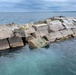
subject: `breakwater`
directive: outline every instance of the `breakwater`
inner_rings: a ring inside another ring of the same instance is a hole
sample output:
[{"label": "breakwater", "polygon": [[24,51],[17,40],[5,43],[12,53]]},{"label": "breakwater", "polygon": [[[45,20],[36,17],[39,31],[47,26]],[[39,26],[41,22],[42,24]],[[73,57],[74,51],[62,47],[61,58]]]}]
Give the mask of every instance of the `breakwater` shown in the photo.
[{"label": "breakwater", "polygon": [[25,25],[20,25],[12,24],[0,25],[0,51],[4,51],[4,50],[12,48],[23,47],[25,44],[26,46],[26,42],[29,46],[29,47],[34,48],[40,48],[45,46],[50,43],[57,41],[61,41],[67,39],[76,37],[76,18],[72,17],[71,17],[57,16],[59,17],[54,17],[43,20],[45,21],[40,21],[33,23],[23,24]]}]

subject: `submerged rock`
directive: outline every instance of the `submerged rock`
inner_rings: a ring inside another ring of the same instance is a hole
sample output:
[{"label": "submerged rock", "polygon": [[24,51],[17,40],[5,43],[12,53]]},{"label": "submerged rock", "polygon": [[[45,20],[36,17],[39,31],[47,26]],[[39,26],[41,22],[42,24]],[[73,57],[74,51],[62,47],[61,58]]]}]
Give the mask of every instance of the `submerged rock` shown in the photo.
[{"label": "submerged rock", "polygon": [[41,38],[35,38],[29,41],[29,46],[32,48],[40,48],[46,46],[47,42],[45,39]]}]

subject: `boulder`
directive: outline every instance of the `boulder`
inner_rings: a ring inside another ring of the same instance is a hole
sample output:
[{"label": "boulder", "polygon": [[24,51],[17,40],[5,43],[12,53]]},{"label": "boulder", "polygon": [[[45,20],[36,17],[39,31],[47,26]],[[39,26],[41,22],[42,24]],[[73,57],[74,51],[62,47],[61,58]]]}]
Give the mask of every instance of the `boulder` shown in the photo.
[{"label": "boulder", "polygon": [[8,39],[9,41],[10,47],[13,48],[20,47],[24,46],[22,39],[23,38],[17,37],[14,36],[14,37]]},{"label": "boulder", "polygon": [[36,31],[43,30],[47,30],[48,29],[48,25],[46,24],[37,24],[32,26],[34,27]]},{"label": "boulder", "polygon": [[0,50],[3,50],[11,48],[10,47],[8,42],[7,39],[2,39],[4,40],[0,40]]},{"label": "boulder", "polygon": [[29,47],[34,48],[39,48],[44,47],[47,43],[47,41],[45,39],[41,38],[35,38],[29,41]]},{"label": "boulder", "polygon": [[49,28],[49,31],[57,31],[63,29],[64,29],[64,27],[60,21],[58,20],[54,20],[56,21],[53,21],[48,24]]}]

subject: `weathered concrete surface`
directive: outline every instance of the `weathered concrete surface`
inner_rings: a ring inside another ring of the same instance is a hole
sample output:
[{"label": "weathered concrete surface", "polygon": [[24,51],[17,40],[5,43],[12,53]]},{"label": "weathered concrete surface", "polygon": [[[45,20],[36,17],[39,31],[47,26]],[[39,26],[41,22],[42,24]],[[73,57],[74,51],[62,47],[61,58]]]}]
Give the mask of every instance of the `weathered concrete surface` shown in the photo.
[{"label": "weathered concrete surface", "polygon": [[31,35],[34,36],[35,38],[39,37],[43,37],[43,36],[48,34],[48,30],[39,30],[41,31],[36,31]]},{"label": "weathered concrete surface", "polygon": [[44,47],[47,43],[47,41],[45,39],[41,38],[35,38],[29,41],[29,46],[32,48],[39,48]]},{"label": "weathered concrete surface", "polygon": [[15,29],[13,32],[14,36],[19,37],[26,37],[26,35],[23,29]]},{"label": "weathered concrete surface", "polygon": [[35,38],[36,37],[34,37],[30,35],[26,38],[26,42],[30,43],[29,42],[29,41]]},{"label": "weathered concrete surface", "polygon": [[73,36],[76,37],[76,28],[71,30],[73,31],[73,34],[74,32]]},{"label": "weathered concrete surface", "polygon": [[45,19],[46,24],[47,23],[50,23],[52,21],[51,18],[47,18],[49,19]]},{"label": "weathered concrete surface", "polygon": [[69,38],[67,37],[74,34],[72,30],[70,29],[64,29],[66,30],[62,30],[60,31],[64,38]]},{"label": "weathered concrete surface", "polygon": [[14,36],[13,31],[15,30],[13,29],[18,29],[18,26],[13,24],[14,25],[1,25],[0,28],[0,39],[4,39],[9,38]]},{"label": "weathered concrete surface", "polygon": [[8,42],[7,39],[2,39],[4,40],[0,40],[0,50],[3,50],[11,48],[10,47]]},{"label": "weathered concrete surface", "polygon": [[63,36],[59,31],[57,32],[52,32],[42,37],[45,39],[49,42],[55,42],[55,41],[60,39],[64,37]]},{"label": "weathered concrete surface", "polygon": [[62,20],[64,21],[63,24],[64,25],[66,29],[76,28],[76,25],[75,27],[74,22],[66,20]]},{"label": "weathered concrete surface", "polygon": [[31,34],[35,32],[35,29],[31,26],[33,25],[22,25],[24,26],[19,26],[19,29],[24,31],[25,36],[27,37]]},{"label": "weathered concrete surface", "polygon": [[34,27],[36,31],[43,30],[47,30],[48,29],[48,25],[46,24],[37,24],[32,26]]},{"label": "weathered concrete surface", "polygon": [[49,31],[56,31],[64,29],[64,27],[60,21],[58,20],[54,20],[56,21],[53,21],[48,24],[49,26]]},{"label": "weathered concrete surface", "polygon": [[10,47],[13,48],[20,47],[24,46],[22,39],[23,38],[17,37],[13,37],[8,39],[9,41]]},{"label": "weathered concrete surface", "polygon": [[55,39],[59,39],[63,38],[63,36],[59,31],[57,32],[53,32],[49,34],[50,36],[50,42],[53,42],[57,40]]}]

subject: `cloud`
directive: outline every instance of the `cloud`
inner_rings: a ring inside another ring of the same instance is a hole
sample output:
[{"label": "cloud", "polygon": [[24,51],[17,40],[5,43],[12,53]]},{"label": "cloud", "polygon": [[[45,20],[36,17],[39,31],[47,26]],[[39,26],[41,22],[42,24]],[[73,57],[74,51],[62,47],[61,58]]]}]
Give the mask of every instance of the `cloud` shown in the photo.
[{"label": "cloud", "polygon": [[13,1],[9,0],[0,0],[0,9],[3,9],[1,10],[0,11],[6,11],[4,12],[9,11],[10,11],[14,12],[12,11],[17,12],[15,11],[23,12],[21,11],[25,12],[23,11],[28,12],[38,12],[42,11],[46,12],[51,11],[76,11],[76,0],[37,0],[39,1],[35,0],[11,0]]}]

